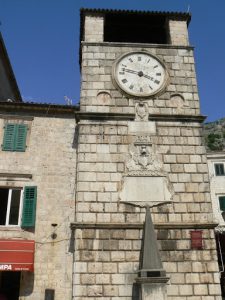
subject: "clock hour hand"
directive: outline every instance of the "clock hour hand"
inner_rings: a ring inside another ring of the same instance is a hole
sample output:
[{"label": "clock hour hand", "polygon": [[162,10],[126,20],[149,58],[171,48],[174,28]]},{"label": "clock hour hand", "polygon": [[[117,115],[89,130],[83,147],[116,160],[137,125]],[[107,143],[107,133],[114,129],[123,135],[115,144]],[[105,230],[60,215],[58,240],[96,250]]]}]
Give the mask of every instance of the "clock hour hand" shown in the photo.
[{"label": "clock hour hand", "polygon": [[154,81],[154,78],[150,76],[143,74],[143,78],[144,77],[151,80],[152,81]]}]

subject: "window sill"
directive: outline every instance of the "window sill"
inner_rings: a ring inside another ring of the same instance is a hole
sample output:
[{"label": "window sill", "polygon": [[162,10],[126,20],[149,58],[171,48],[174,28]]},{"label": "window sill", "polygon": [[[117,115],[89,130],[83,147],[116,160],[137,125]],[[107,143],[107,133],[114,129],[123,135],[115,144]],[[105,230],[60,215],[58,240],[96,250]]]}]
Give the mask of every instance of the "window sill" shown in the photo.
[{"label": "window sill", "polygon": [[20,231],[23,229],[19,226],[6,226],[0,225],[0,231]]}]

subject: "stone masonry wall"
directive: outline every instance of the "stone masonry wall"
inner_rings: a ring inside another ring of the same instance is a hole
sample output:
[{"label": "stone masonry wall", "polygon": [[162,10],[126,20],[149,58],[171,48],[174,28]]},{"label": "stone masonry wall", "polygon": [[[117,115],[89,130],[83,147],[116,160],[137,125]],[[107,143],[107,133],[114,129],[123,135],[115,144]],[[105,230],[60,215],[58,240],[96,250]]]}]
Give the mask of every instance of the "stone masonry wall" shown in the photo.
[{"label": "stone masonry wall", "polygon": [[[221,300],[219,274],[214,236],[212,210],[209,188],[209,181],[205,150],[202,140],[201,121],[193,52],[193,48],[188,45],[187,22],[175,20],[168,20],[171,45],[157,45],[122,43],[92,42],[82,42],[82,80],[80,109],[84,113],[79,123],[78,172],[77,183],[76,210],[74,227],[75,233],[74,288],[73,292],[74,300],[100,299],[113,300],[138,300],[135,280],[139,268],[142,245],[142,230],[146,210],[135,205],[121,195],[125,185],[128,172],[127,162],[132,155],[130,148],[139,136],[149,139],[153,151],[162,165],[170,186],[172,202],[159,207],[151,208],[153,222],[157,233],[158,245],[163,265],[170,279],[167,285],[168,300]],[[169,76],[168,85],[162,93],[147,99],[136,99],[128,96],[115,85],[112,73],[113,65],[120,56],[131,51],[146,51],[158,57],[166,66]],[[192,249],[190,231],[197,229],[203,230],[203,247],[200,251]],[[138,122],[135,116],[138,101],[143,101],[149,115],[144,122]],[[151,187],[151,176],[147,176]]]},{"label": "stone masonry wall", "polygon": [[[199,101],[196,78],[193,51],[191,47],[161,46],[157,48],[150,46],[143,45],[143,47],[120,46],[112,45],[105,43],[100,43],[95,45],[90,43],[83,43],[82,52],[82,77],[81,100],[81,111],[98,112],[129,113],[134,113],[135,100],[123,95],[115,86],[112,79],[112,66],[116,59],[126,52],[133,51],[139,51],[144,50],[160,58],[165,64],[168,70],[170,79],[167,87],[162,94],[148,100],[149,113],[158,114],[178,114],[199,115]],[[108,94],[101,94],[105,92]]]},{"label": "stone masonry wall", "polygon": [[169,31],[169,35],[171,44],[176,46],[181,45],[185,46],[189,45],[189,41],[188,34],[187,25],[186,21],[170,20],[168,21]]},{"label": "stone masonry wall", "polygon": [[94,42],[101,42],[103,41],[104,27],[104,19],[102,15],[94,14],[96,15],[90,16],[86,16],[85,19],[85,26],[84,39],[85,41]]},{"label": "stone masonry wall", "polygon": [[[72,118],[63,118],[40,116],[32,118],[22,116],[16,117],[5,117],[0,119],[0,139],[2,142],[4,130],[4,123],[8,120],[11,122],[20,122],[27,123],[29,127],[27,142],[27,147],[25,152],[9,152],[0,150],[0,174],[15,174],[13,180],[6,175],[0,175],[0,187],[12,187],[37,186],[37,200],[36,221],[35,230],[25,230],[19,227],[12,226],[10,227],[0,226],[0,239],[27,239],[35,241],[35,257],[34,274],[29,272],[22,272],[20,295],[20,300],[37,300],[44,299],[45,289],[55,289],[55,300],[64,299],[71,299],[72,287],[72,262],[73,258],[69,248],[71,235],[70,224],[74,219],[75,176],[76,166],[76,161],[75,150],[73,145],[75,126],[75,120]],[[51,235],[53,231],[52,223],[56,223],[55,233],[57,234],[57,238],[52,240]],[[32,178],[19,178],[16,174],[31,174]]]},{"label": "stone masonry wall", "polygon": [[[107,121],[103,122],[81,121],[79,130],[78,177],[76,205],[76,222],[80,223],[81,228],[76,230],[76,244],[74,270],[74,299],[113,299],[128,300],[135,296],[136,292],[135,281],[139,267],[142,233],[140,227],[144,221],[144,210],[129,204],[122,203],[120,199],[126,159],[129,154],[128,147],[135,137],[128,133],[128,126],[126,121]],[[167,287],[169,300],[176,299],[191,299],[195,300],[206,299],[220,299],[219,275],[213,230],[204,229],[204,225],[212,222],[212,211],[209,190],[209,180],[204,147],[201,142],[201,126],[197,123],[167,122],[156,122],[157,133],[151,137],[162,160],[174,190],[173,202],[160,208],[151,209],[154,223],[157,229],[159,250],[165,270],[171,278]],[[188,225],[202,223],[204,241],[202,250],[191,250],[190,232],[196,227],[188,227]],[[84,229],[85,224],[99,224],[103,223],[106,227],[96,228]],[[129,229],[130,225],[137,228]]]}]

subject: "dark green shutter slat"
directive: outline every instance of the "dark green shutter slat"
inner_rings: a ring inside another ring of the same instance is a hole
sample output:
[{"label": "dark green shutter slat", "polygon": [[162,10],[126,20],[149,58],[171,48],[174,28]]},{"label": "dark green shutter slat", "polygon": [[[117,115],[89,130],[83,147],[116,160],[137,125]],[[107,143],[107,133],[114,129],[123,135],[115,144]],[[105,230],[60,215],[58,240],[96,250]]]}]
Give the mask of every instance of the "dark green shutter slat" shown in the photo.
[{"label": "dark green shutter slat", "polygon": [[225,211],[225,196],[221,197],[219,197],[220,210],[223,211]]},{"label": "dark green shutter slat", "polygon": [[27,128],[27,125],[23,124],[18,124],[16,130],[16,135],[14,143],[14,150],[17,151],[25,151],[26,145]]},{"label": "dark green shutter slat", "polygon": [[3,142],[3,150],[8,151],[13,151],[14,149],[14,142],[16,134],[16,124],[6,124],[5,126]]},{"label": "dark green shutter slat", "polygon": [[22,223],[21,227],[33,227],[35,226],[36,210],[37,190],[37,187],[33,186],[34,187],[27,186],[24,190],[24,199],[23,206]]}]

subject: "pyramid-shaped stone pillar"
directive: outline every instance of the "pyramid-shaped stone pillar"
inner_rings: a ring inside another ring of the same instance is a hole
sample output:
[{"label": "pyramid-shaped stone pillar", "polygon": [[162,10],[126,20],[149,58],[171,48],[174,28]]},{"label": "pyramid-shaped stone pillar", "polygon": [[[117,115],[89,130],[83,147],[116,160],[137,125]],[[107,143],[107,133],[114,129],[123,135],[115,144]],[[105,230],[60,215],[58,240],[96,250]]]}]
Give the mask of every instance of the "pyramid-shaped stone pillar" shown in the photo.
[{"label": "pyramid-shaped stone pillar", "polygon": [[141,268],[138,273],[138,278],[136,278],[136,281],[139,285],[139,300],[167,300],[166,284],[169,279],[166,275],[166,273],[163,268],[157,244],[157,240],[153,225],[149,207],[147,205],[146,210],[146,215],[144,229],[143,252],[141,263]]}]

